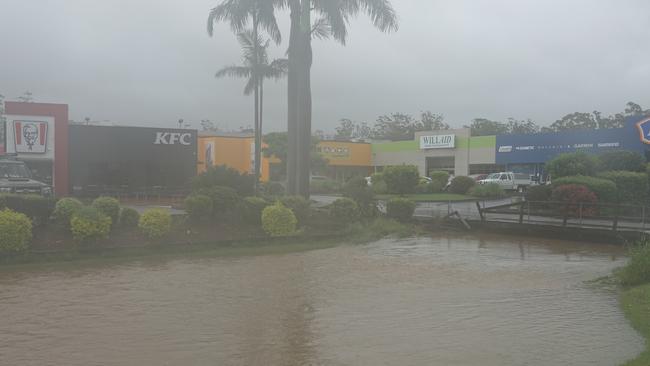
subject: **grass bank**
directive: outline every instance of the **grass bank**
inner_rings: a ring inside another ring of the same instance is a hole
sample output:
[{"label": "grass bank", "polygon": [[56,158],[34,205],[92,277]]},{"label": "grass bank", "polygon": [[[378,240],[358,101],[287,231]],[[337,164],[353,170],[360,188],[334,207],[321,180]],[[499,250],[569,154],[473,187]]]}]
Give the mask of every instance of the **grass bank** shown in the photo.
[{"label": "grass bank", "polygon": [[431,193],[429,194],[408,194],[403,196],[391,194],[387,194],[377,195],[376,198],[382,200],[388,200],[392,198],[400,197],[407,198],[416,202],[440,202],[459,201],[463,201],[478,200],[474,197],[469,195],[456,194],[450,193]]},{"label": "grass bank", "polygon": [[643,285],[627,289],[625,289],[621,296],[621,305],[624,312],[634,328],[642,334],[646,339],[646,350],[635,359],[624,363],[623,366],[646,366],[650,365],[650,284]]}]

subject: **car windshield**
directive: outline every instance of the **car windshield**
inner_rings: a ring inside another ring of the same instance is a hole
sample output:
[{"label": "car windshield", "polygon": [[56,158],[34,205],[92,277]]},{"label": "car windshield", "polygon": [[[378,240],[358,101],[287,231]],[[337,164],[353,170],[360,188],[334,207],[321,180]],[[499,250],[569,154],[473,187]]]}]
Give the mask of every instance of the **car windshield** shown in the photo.
[{"label": "car windshield", "polygon": [[491,173],[493,174],[489,174],[486,179],[499,179],[500,177],[500,173]]},{"label": "car windshield", "polygon": [[21,164],[0,164],[0,178],[30,178],[31,176],[29,171],[25,165]]}]

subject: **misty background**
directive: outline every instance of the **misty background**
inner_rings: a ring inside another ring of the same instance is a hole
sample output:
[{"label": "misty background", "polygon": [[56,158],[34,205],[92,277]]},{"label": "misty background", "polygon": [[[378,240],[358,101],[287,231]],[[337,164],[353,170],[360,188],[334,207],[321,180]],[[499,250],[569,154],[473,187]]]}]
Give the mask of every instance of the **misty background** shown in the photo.
[{"label": "misty background", "polygon": [[[548,125],[569,113],[598,110],[607,115],[621,112],[629,100],[650,108],[650,2],[642,0],[609,1],[601,0],[545,1],[495,0],[392,0],[401,26],[397,33],[383,34],[373,28],[365,14],[351,22],[349,43],[344,47],[332,41],[314,41],[314,63],[312,75],[314,128],[332,132],[342,117],[373,124],[379,115],[397,112],[416,114],[426,110],[442,114],[452,127],[459,127],[479,117],[497,120],[530,118],[542,125]],[[206,26],[208,11],[219,3],[215,0],[170,1],[152,0],[48,0],[44,1],[0,0],[0,32],[4,35],[0,68],[0,94],[13,101],[25,91],[31,91],[36,102],[68,103],[72,120],[110,121],[103,124],[175,127],[180,117],[197,129],[202,119],[209,119],[225,130],[253,125],[252,98],[243,96],[244,80],[213,78],[216,71],[223,66],[240,63],[240,48],[227,25],[217,24],[214,38],[207,37]],[[286,80],[265,83],[265,131],[286,130]],[[279,13],[284,39],[282,45],[270,47],[270,58],[283,57],[288,43],[288,13]]]}]

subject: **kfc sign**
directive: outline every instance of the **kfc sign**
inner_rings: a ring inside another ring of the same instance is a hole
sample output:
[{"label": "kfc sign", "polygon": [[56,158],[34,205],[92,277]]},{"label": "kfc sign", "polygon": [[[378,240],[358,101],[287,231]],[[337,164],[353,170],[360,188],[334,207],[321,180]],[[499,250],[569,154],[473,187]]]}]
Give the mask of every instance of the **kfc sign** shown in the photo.
[{"label": "kfc sign", "polygon": [[29,153],[42,154],[46,153],[48,127],[48,123],[43,121],[25,121],[13,120],[14,128],[14,133],[15,153]]},{"label": "kfc sign", "polygon": [[191,145],[192,138],[190,133],[163,132],[157,132],[155,138],[154,144],[159,145],[173,145],[177,144],[186,145]]}]

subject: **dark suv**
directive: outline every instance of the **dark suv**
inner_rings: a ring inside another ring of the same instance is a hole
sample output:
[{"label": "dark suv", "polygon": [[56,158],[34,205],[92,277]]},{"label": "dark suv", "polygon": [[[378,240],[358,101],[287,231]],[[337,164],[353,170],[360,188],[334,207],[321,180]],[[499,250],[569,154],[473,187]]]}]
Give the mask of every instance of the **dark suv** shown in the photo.
[{"label": "dark suv", "polygon": [[9,158],[0,158],[0,193],[33,194],[48,196],[52,196],[52,188],[48,185],[39,181],[32,179],[31,171],[24,162]]}]

